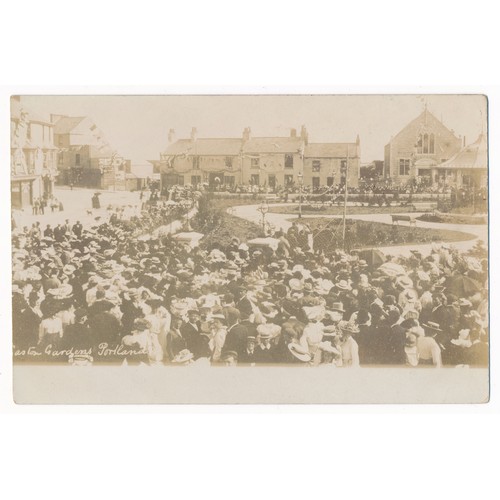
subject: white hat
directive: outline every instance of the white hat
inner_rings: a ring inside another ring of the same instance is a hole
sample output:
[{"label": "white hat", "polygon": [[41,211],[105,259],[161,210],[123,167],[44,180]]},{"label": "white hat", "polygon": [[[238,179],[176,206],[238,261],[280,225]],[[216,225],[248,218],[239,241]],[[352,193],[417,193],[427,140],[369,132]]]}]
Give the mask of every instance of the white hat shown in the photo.
[{"label": "white hat", "polygon": [[257,332],[260,338],[264,339],[268,339],[273,338],[277,336],[281,333],[281,328],[279,325],[271,323],[267,323],[265,324],[261,324],[257,326]]},{"label": "white hat", "polygon": [[332,345],[330,341],[323,341],[318,344],[318,348],[326,352],[328,352],[336,355],[339,356],[341,355],[341,352]]},{"label": "white hat", "polygon": [[172,363],[181,364],[185,363],[191,360],[194,356],[188,349],[185,349],[181,351],[172,359]]},{"label": "white hat", "polygon": [[298,359],[303,362],[307,362],[311,361],[311,357],[310,353],[299,344],[293,342],[289,344],[288,343],[288,348],[292,354],[293,355]]}]

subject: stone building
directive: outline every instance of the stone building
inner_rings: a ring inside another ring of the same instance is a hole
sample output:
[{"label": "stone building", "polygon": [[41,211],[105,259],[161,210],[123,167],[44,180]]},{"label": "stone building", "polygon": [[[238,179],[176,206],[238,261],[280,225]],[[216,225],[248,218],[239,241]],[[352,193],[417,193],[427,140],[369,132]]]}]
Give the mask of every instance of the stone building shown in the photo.
[{"label": "stone building", "polygon": [[175,140],[174,130],[169,131],[169,144],[165,152],[160,155],[160,161],[150,161],[161,174],[162,185],[208,183],[209,187],[243,185],[253,185],[266,186],[272,189],[297,184],[301,178],[304,185],[315,187],[341,183],[347,169],[350,186],[358,186],[360,159],[359,137],[355,143],[309,143],[307,129],[303,126],[299,134],[292,128],[289,137],[252,137],[250,128],[245,128],[241,138],[197,138],[197,129],[193,128],[190,139]]},{"label": "stone building", "polygon": [[53,114],[50,119],[54,125],[54,133],[55,143],[59,149],[58,157],[59,183],[65,185],[71,185],[101,189],[111,189],[122,190],[126,189],[126,174],[130,172],[130,160],[126,160],[115,151],[106,139],[103,133],[89,117],[73,117]]},{"label": "stone building", "polygon": [[57,158],[57,148],[54,144],[54,135],[53,126],[49,121],[37,116],[24,106],[18,96],[11,98],[11,199],[12,207],[18,209],[31,206],[35,198],[51,196],[57,172],[56,166]]},{"label": "stone building", "polygon": [[384,154],[384,177],[397,184],[405,184],[414,179],[418,182],[424,182],[430,185],[438,184],[438,166],[449,159],[460,150],[463,141],[455,135],[454,131],[450,130],[425,107],[424,111],[393,137],[385,147]]}]

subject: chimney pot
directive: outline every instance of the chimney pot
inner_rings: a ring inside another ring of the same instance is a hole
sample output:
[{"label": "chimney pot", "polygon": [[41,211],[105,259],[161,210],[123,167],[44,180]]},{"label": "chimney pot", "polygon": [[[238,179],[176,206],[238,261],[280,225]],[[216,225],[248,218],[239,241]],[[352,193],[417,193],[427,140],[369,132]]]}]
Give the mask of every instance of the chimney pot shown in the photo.
[{"label": "chimney pot", "polygon": [[168,143],[171,144],[174,142],[175,142],[175,130],[173,129],[169,129],[168,136]]}]

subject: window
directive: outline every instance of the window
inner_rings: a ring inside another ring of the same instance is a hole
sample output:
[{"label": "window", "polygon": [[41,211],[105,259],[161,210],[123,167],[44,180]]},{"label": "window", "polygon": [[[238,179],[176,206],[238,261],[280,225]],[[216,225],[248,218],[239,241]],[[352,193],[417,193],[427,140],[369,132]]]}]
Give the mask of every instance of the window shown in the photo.
[{"label": "window", "polygon": [[225,176],[224,179],[224,184],[231,186],[234,186],[235,182],[235,177],[233,176]]},{"label": "window", "polygon": [[399,175],[403,176],[407,176],[410,175],[410,160],[408,159],[400,159],[399,162]]},{"label": "window", "polygon": [[191,178],[191,184],[193,185],[197,185],[201,183],[201,176],[197,175],[192,175]]},{"label": "window", "polygon": [[275,188],[276,184],[276,176],[274,175],[269,175],[268,178],[268,184],[270,188]]},{"label": "window", "polygon": [[286,175],[285,174],[284,179],[285,186],[289,186],[293,184],[293,175]]},{"label": "window", "polygon": [[258,174],[252,174],[251,177],[251,184],[254,185],[260,185],[260,181],[259,176]]},{"label": "window", "polygon": [[329,187],[333,186],[334,182],[334,177],[330,176],[328,177],[327,178],[327,186]]},{"label": "window", "polygon": [[61,166],[63,165],[63,155],[61,152],[58,156],[58,165]]},{"label": "window", "polygon": [[80,166],[80,154],[76,154],[75,157],[75,164],[76,166]]},{"label": "window", "polygon": [[312,163],[312,171],[315,172],[319,172],[321,167],[321,161],[319,160],[313,160]]},{"label": "window", "polygon": [[58,144],[61,148],[63,145],[63,138],[60,134],[58,137]]},{"label": "window", "polygon": [[286,154],[285,157],[285,168],[293,168],[293,155],[289,154]]},{"label": "window", "polygon": [[435,138],[433,133],[429,134],[425,133],[419,135],[416,146],[417,150],[417,154],[434,154],[435,150]]},{"label": "window", "polygon": [[192,161],[192,167],[194,170],[198,170],[199,168],[199,156],[193,156]]},{"label": "window", "polygon": [[434,154],[434,134],[430,134],[429,139],[429,153]]},{"label": "window", "polygon": [[225,157],[225,167],[228,169],[232,169],[233,165],[233,158],[231,157]]},{"label": "window", "polygon": [[260,161],[258,157],[253,157],[255,158],[251,158],[251,168],[259,168],[260,164]]},{"label": "window", "polygon": [[320,178],[318,177],[312,177],[312,185],[313,189],[318,189],[320,186]]}]

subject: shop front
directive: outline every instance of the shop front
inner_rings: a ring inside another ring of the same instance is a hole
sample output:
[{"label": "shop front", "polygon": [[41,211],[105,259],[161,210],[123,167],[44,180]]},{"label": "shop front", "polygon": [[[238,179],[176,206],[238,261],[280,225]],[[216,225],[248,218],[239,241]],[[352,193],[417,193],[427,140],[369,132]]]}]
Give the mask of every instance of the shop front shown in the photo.
[{"label": "shop front", "polygon": [[17,209],[22,209],[31,206],[33,202],[34,191],[33,184],[37,177],[35,176],[27,176],[25,177],[19,177],[11,179],[11,200],[12,208]]}]

